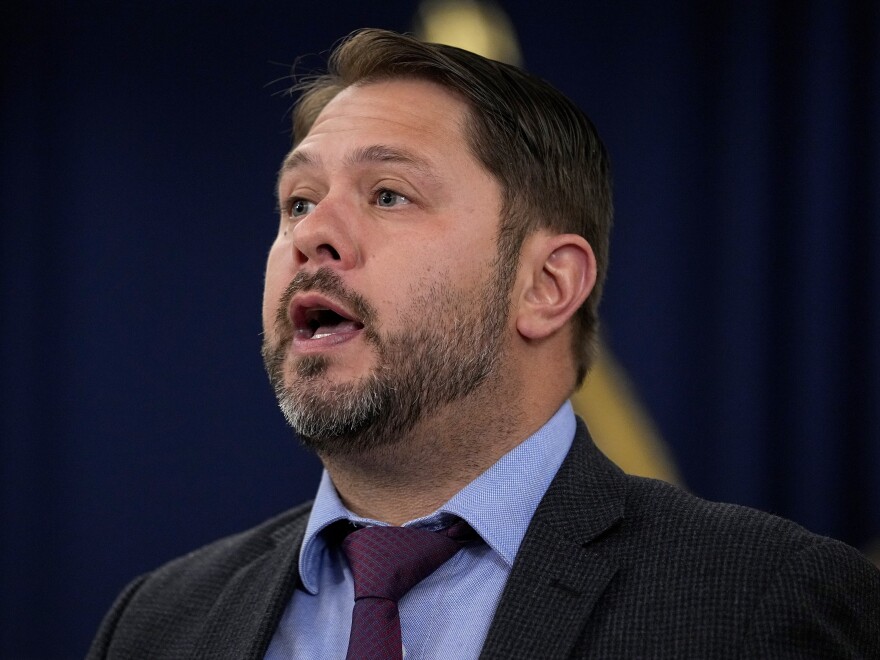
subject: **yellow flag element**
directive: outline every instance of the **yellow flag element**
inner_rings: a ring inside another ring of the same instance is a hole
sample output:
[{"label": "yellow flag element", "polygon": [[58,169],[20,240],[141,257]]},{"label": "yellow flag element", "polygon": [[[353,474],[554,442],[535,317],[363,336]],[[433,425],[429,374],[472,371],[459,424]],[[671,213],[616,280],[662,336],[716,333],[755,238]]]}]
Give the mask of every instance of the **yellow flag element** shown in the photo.
[{"label": "yellow flag element", "polygon": [[862,549],[865,555],[880,569],[880,538],[879,537]]},{"label": "yellow flag element", "polygon": [[417,37],[423,41],[446,44],[467,50],[495,60],[518,66],[521,64],[521,53],[515,31],[511,22],[503,10],[492,2],[473,0],[424,0],[419,5],[414,30]]},{"label": "yellow flag element", "polygon": [[607,348],[603,346],[599,352],[599,356],[584,384],[572,397],[572,403],[577,413],[584,418],[597,445],[607,456],[627,473],[661,479],[671,483],[681,484],[680,477],[668,452],[645,410],[640,405],[622,369],[614,360]]}]

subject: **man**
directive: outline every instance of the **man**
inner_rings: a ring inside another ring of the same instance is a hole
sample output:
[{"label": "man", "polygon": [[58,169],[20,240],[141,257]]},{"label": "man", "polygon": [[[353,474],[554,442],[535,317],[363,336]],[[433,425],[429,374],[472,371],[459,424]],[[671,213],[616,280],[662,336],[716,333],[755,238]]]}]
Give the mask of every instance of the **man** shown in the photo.
[{"label": "man", "polygon": [[[285,417],[326,466],[316,500],[242,534],[216,542],[134,581],[120,596],[98,633],[89,657],[365,658],[764,657],[880,657],[880,574],[854,550],[783,520],[745,508],[704,502],[663,483],[624,475],[597,451],[566,401],[589,369],[597,332],[597,307],[607,266],[611,210],[610,176],[605,151],[590,121],[555,89],[523,72],[463,51],[381,31],[362,31],[343,43],[331,56],[331,74],[306,84],[294,115],[294,146],[281,167],[278,185],[281,222],[268,259],[263,309],[264,361]],[[415,576],[392,594],[366,592],[365,583],[383,583]]]}]

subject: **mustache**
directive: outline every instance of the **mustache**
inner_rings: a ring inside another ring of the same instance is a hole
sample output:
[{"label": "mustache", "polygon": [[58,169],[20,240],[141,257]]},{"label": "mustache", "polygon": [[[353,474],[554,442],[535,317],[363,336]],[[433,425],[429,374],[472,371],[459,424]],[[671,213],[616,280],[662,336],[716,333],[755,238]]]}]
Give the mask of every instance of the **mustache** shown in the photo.
[{"label": "mustache", "polygon": [[275,321],[280,336],[284,336],[292,330],[292,323],[288,312],[292,298],[297,294],[303,292],[317,292],[333,298],[346,306],[348,310],[355,314],[365,328],[370,328],[376,316],[376,311],[365,298],[347,286],[336,272],[326,267],[322,267],[313,273],[299,272],[286,288],[280,299]]}]

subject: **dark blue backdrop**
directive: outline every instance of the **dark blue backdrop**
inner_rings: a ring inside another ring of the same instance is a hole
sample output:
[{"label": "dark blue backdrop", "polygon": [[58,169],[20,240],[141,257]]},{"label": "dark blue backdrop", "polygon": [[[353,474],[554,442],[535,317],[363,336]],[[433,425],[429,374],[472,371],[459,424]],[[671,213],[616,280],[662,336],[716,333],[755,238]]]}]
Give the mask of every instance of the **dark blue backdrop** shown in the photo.
[{"label": "dark blue backdrop", "polygon": [[[258,355],[262,265],[275,228],[273,188],[275,170],[288,145],[287,98],[274,95],[297,54],[322,52],[347,31],[366,25],[408,30],[416,5],[406,1],[349,2],[265,3],[254,9],[235,2],[143,3],[6,2],[2,11],[2,231],[0,552],[0,656],[19,658],[80,657],[115,593],[134,575],[223,534],[240,530],[311,495],[317,479],[318,463],[297,447],[275,407]],[[527,67],[570,94],[596,121],[615,162],[617,222],[605,312],[607,336],[676,456],[687,485],[701,495],[763,507],[860,546],[880,533],[880,184],[880,13],[875,2],[664,3],[598,2],[554,13],[543,2],[504,3],[518,30]]]}]

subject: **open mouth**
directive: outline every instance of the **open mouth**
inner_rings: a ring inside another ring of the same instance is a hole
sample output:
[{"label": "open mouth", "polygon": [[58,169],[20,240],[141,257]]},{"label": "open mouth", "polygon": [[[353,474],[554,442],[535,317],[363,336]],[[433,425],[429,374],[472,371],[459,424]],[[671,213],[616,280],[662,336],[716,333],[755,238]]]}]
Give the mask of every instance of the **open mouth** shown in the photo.
[{"label": "open mouth", "polygon": [[295,302],[291,316],[294,328],[294,335],[297,340],[315,340],[355,332],[363,329],[363,323],[345,309],[321,297],[307,296]]}]

